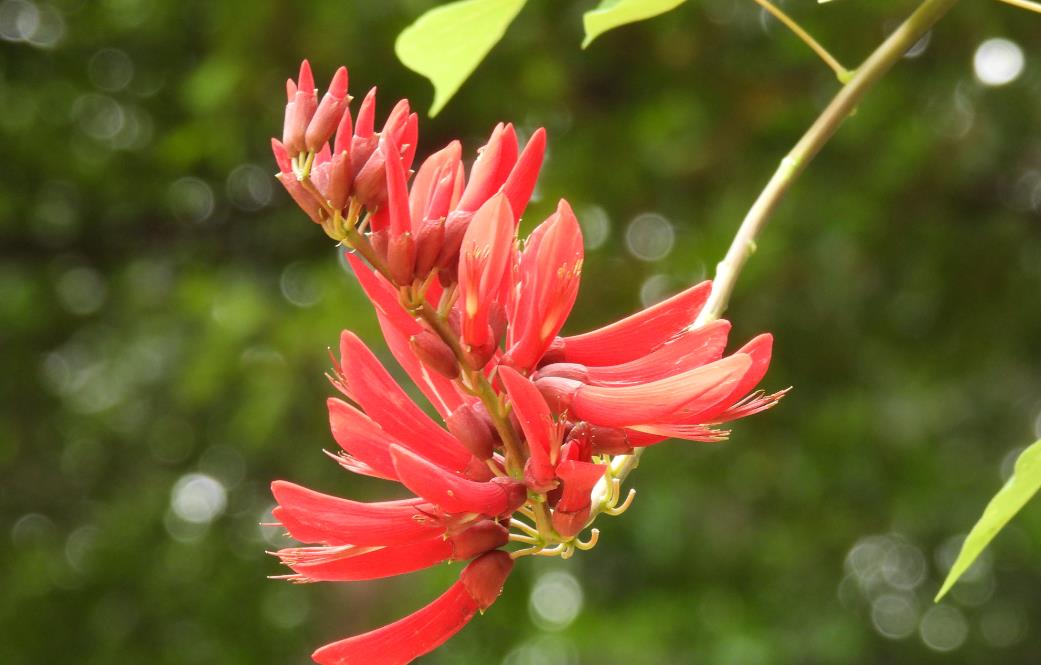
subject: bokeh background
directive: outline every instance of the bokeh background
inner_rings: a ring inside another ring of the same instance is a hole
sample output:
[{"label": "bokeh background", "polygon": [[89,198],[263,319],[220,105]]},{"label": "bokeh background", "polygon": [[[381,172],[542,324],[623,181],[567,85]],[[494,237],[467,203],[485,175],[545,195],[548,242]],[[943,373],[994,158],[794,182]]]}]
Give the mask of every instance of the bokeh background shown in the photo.
[{"label": "bokeh background", "polygon": [[[293,586],[265,578],[281,571],[266,551],[284,544],[277,530],[258,527],[272,508],[267,483],[280,477],[343,496],[386,498],[386,486],[344,473],[320,451],[333,447],[325,416],[327,349],[350,326],[386,355],[371,311],[326,237],[297,211],[275,182],[267,137],[280,132],[284,81],[309,56],[323,85],[339,63],[349,64],[355,96],[378,82],[383,115],[400,96],[425,110],[432,91],[393,58],[393,37],[432,2],[121,0],[2,0],[0,4],[0,387],[0,662],[10,665],[49,663],[304,663],[317,645],[400,617],[432,599],[457,573],[453,567],[367,584]],[[1041,435],[1041,18],[994,2],[961,5],[874,90],[784,201],[738,285],[730,310],[738,342],[766,330],[778,338],[767,388],[796,387],[778,409],[739,424],[726,445],[664,444],[649,453],[632,480],[641,493],[626,516],[601,519],[601,545],[566,562],[524,560],[495,608],[423,663],[583,664],[1036,663],[1041,644],[1041,504],[1029,506],[942,605],[930,602],[964,535],[1008,473],[1016,451]],[[532,0],[502,42],[438,119],[421,121],[421,156],[457,136],[473,152],[498,120],[549,128],[551,146],[529,225],[566,195],[580,213],[588,246],[584,284],[568,331],[585,330],[709,276],[745,210],[776,164],[837,88],[829,70],[751,2],[700,0],[656,20],[609,33],[582,53],[580,15],[593,3]],[[850,67],[869,52],[914,2],[788,2],[786,7]]]}]

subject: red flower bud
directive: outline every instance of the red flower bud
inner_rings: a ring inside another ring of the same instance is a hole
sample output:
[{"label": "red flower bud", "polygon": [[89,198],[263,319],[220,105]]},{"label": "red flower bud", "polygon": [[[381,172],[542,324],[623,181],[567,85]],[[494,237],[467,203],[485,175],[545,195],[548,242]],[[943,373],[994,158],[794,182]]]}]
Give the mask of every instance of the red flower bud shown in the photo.
[{"label": "red flower bud", "polygon": [[387,267],[393,281],[400,286],[407,286],[412,284],[416,253],[416,244],[412,234],[408,232],[395,237],[391,231],[387,247]]},{"label": "red flower bud", "polygon": [[460,579],[469,594],[482,612],[492,605],[501,593],[505,580],[512,570],[514,562],[507,553],[500,551],[492,551],[477,559],[467,566],[460,575]]},{"label": "red flower bud", "polygon": [[417,334],[411,337],[409,342],[412,352],[428,367],[448,378],[453,379],[458,376],[459,370],[458,361],[450,348],[439,336],[428,329],[424,329]]},{"label": "red flower bud", "polygon": [[[384,142],[380,142],[368,158],[356,173],[354,184],[354,194],[358,201],[367,208],[374,209],[382,205],[386,201],[387,193],[386,189],[385,152],[385,146]],[[358,155],[363,151],[359,150]]]},{"label": "red flower bud", "polygon": [[348,83],[348,74],[346,68],[340,67],[335,74],[329,87],[328,92],[324,95],[308,125],[305,134],[305,145],[308,150],[318,151],[330,139],[341,120],[348,103],[347,91]]},{"label": "red flower bud", "polygon": [[443,244],[445,227],[444,218],[431,219],[427,218],[420,224],[416,234],[416,250],[415,273],[416,278],[422,280],[426,278],[434,268],[439,253]]},{"label": "red flower bud", "polygon": [[446,427],[477,459],[486,460],[491,458],[497,441],[494,431],[488,422],[478,414],[474,406],[464,405],[454,411],[446,420]]}]

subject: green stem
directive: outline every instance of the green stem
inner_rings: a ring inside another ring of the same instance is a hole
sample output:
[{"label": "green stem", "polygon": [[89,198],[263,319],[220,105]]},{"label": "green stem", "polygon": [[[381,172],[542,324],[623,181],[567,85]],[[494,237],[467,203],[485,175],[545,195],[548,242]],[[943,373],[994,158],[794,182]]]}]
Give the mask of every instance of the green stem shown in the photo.
[{"label": "green stem", "polygon": [[753,0],[788,28],[824,61],[833,71],[840,83],[847,83],[854,73],[849,71],[814,38],[795,21],[784,12],[768,0]]},{"label": "green stem", "polygon": [[[794,181],[829,140],[866,94],[892,67],[921,38],[956,4],[957,0],[924,0],[906,20],[875,49],[847,83],[843,86],[794,147],[784,158],[745,216],[724,258],[718,265],[709,299],[692,327],[699,327],[719,318],[725,310],[739,274],[756,247],[756,240],[779,203]],[[638,448],[630,455],[617,456],[612,460],[610,476],[624,480],[637,465],[643,450]],[[607,481],[602,479],[594,489],[593,510],[598,511],[603,498],[608,490]]]},{"label": "green stem", "polygon": [[460,341],[445,319],[425,299],[418,309],[418,314],[449,347],[456,357],[461,369],[470,379],[470,387],[483,404],[498,432],[505,448],[508,472],[515,477],[522,474],[523,457],[520,444],[497,392],[481,370],[470,367]]}]

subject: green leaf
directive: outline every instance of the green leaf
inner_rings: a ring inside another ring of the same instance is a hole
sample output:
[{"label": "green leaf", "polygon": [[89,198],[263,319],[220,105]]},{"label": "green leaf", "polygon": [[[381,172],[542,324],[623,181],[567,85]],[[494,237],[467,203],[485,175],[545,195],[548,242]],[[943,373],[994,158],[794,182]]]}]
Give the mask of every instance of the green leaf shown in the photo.
[{"label": "green leaf", "polygon": [[436,94],[429,112],[432,117],[439,112],[492,48],[502,37],[510,24],[523,7],[527,0],[462,0],[443,5],[428,11],[399,34],[395,46],[396,54],[403,64],[432,81]]},{"label": "green leaf", "polygon": [[655,17],[671,10],[682,4],[686,0],[602,0],[597,8],[586,12],[583,17],[585,36],[581,48],[586,48],[595,38],[611,29],[627,24]]},{"label": "green leaf", "polygon": [[991,500],[965,540],[955,562],[935,599],[939,601],[976,559],[982,551],[997,534],[1041,487],[1041,439],[1024,450],[1016,460],[1013,475]]}]

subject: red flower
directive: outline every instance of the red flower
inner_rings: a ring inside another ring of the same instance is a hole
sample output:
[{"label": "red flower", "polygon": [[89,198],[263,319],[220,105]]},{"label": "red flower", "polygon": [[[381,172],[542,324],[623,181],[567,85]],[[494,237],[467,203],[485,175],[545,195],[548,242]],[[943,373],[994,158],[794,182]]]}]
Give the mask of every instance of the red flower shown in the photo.
[{"label": "red flower", "polygon": [[[345,69],[339,71],[319,104],[306,62],[297,85],[291,82],[283,141],[272,141],[282,183],[304,211],[350,250],[346,258],[374,308],[390,352],[437,411],[439,423],[413,402],[358,336],[344,331],[331,381],[347,400],[328,400],[331,433],[343,451],[333,456],[346,470],[398,482],[416,498],[369,504],[323,495],[282,481],[273,484],[276,518],[294,538],[310,546],[287,548],[275,553],[293,572],[283,578],[296,582],[361,580],[404,574],[445,562],[474,559],[447,592],[422,610],[388,626],[322,647],[313,656],[320,663],[400,664],[432,650],[495,601],[516,558],[529,554],[568,556],[595,543],[577,538],[600,512],[620,513],[619,479],[612,477],[610,458],[670,438],[718,442],[729,434],[718,425],[769,408],[785,393],[752,392],[767,370],[773,338],[762,334],[731,355],[723,355],[731,324],[722,320],[691,328],[712,289],[707,281],[618,322],[585,334],[559,337],[577,295],[583,259],[582,231],[566,200],[521,243],[516,232],[531,195],[545,151],[545,131],[537,129],[521,151],[513,125],[497,125],[466,176],[457,141],[424,160],[408,185],[419,132],[407,102],[399,102],[379,133],[374,131],[374,92],[369,92],[352,125]],[[337,125],[333,148],[326,144]]]}]

